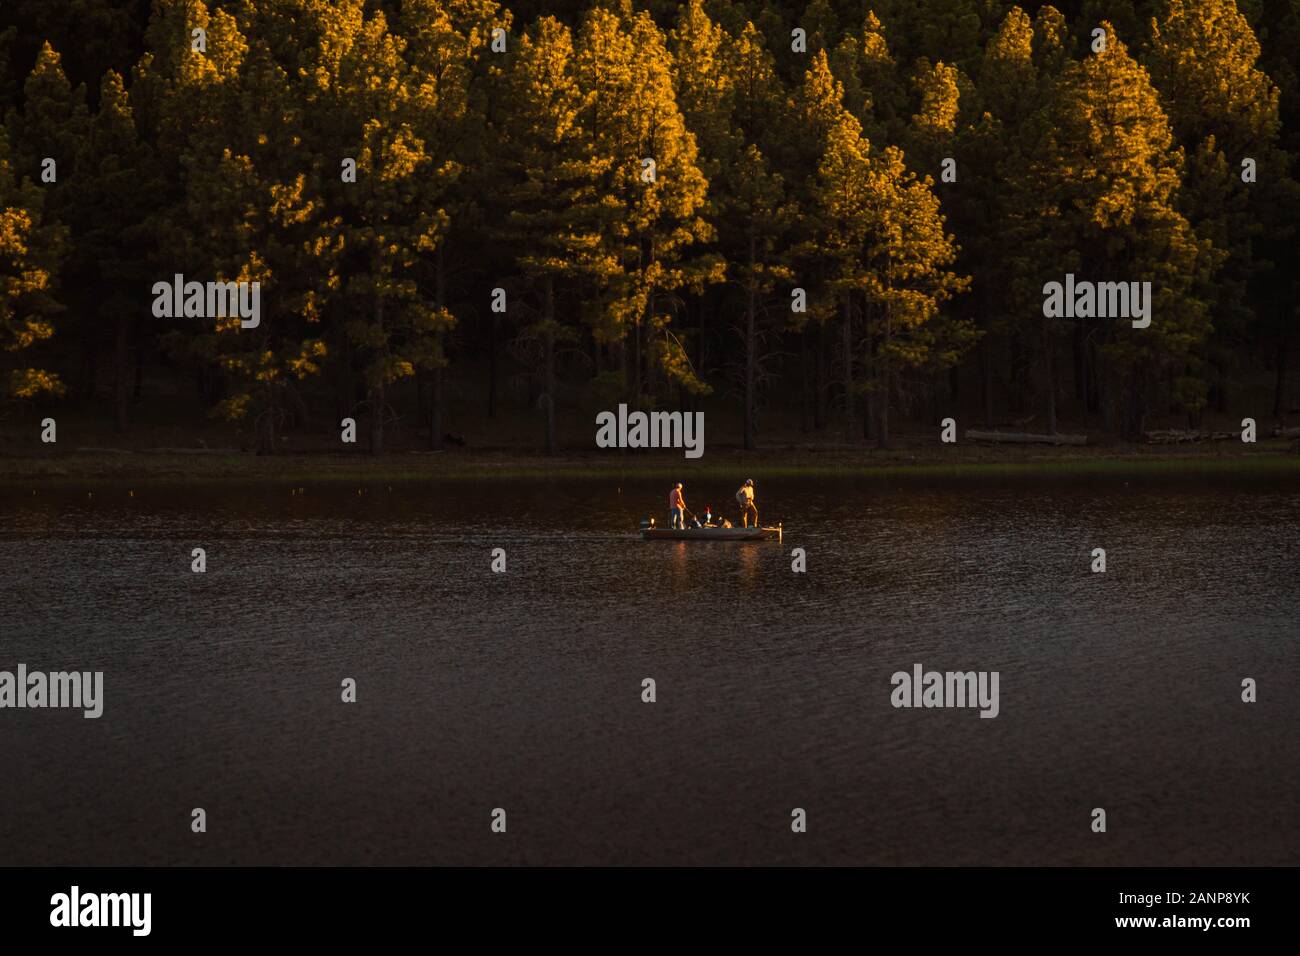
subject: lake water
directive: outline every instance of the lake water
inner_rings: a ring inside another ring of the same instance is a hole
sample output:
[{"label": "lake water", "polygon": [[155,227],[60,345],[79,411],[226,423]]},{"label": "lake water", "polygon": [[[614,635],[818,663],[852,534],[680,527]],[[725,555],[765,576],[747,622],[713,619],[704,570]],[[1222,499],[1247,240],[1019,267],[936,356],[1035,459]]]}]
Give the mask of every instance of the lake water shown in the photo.
[{"label": "lake water", "polygon": [[[5,864],[1183,864],[1300,864],[1300,488],[1275,482],[1119,481],[918,482],[759,481],[764,523],[785,523],[785,543],[644,543],[632,533],[643,514],[663,512],[664,482],[500,482],[309,487],[299,496],[280,486],[39,488],[0,490],[0,668],[104,670],[104,716],[88,721],[76,711],[0,710],[0,851]],[[889,677],[918,663],[927,669],[999,671],[1000,716],[984,720],[972,709],[894,709]],[[728,504],[731,486],[686,487],[690,506]],[[1092,548],[1106,548],[1107,573],[1089,573]],[[191,573],[191,548],[207,549],[207,573]],[[208,833],[190,832],[193,807],[207,810]],[[1241,702],[1242,678],[1258,681],[1258,703]],[[1106,808],[1107,833],[1090,832],[1092,808]],[[790,551],[806,548],[807,573],[792,574]],[[495,807],[507,809],[507,834],[489,831]],[[808,833],[790,832],[794,807],[807,810]],[[357,703],[340,702],[343,678],[357,680]],[[491,573],[491,549],[506,550],[507,573]],[[640,700],[645,677],[657,681],[657,703]]]}]

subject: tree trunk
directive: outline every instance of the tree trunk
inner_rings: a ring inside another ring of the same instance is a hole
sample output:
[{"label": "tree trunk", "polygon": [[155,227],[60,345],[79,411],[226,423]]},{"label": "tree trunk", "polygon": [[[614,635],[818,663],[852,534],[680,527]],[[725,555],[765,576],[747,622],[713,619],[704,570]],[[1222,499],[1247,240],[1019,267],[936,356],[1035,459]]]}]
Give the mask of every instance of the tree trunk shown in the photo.
[{"label": "tree trunk", "polygon": [[756,380],[756,303],[757,291],[754,273],[756,250],[755,245],[756,241],[751,222],[749,242],[749,275],[745,341],[746,345],[744,429],[744,449],[749,450],[756,449],[756,424],[755,420],[756,408],[755,388]]},{"label": "tree trunk", "polygon": [[[1090,371],[1090,348],[1085,328],[1080,335],[1082,340],[1078,348],[1081,354],[1077,363],[1077,375],[1079,376],[1078,391],[1082,398],[1082,414],[1084,431],[1087,431],[1089,424],[1089,416],[1092,404],[1091,397],[1092,385]],[[1084,325],[1081,321],[1081,330]]]},{"label": "tree trunk", "polygon": [[489,418],[495,418],[497,407],[498,376],[498,350],[499,320],[498,313],[491,311],[489,323],[489,360],[488,379],[487,412]]},{"label": "tree trunk", "polygon": [[881,352],[878,358],[880,371],[879,404],[879,424],[877,438],[878,448],[883,449],[889,448],[890,436],[889,409],[892,390],[892,380],[893,368],[889,349],[892,339],[892,317],[887,306],[884,312],[884,329]]},{"label": "tree trunk", "polygon": [[[431,371],[428,421],[429,425],[429,449],[435,451],[442,450],[444,446],[443,410],[444,406],[444,364],[437,364]],[[440,311],[445,308],[446,290],[444,249],[446,243],[440,243],[437,251],[435,269],[435,306]],[[439,362],[445,362],[445,357],[442,353],[442,340],[441,333],[437,333],[438,356]]]},{"label": "tree trunk", "polygon": [[546,420],[545,424],[547,453],[554,454],[558,451],[556,428],[555,329],[554,288],[553,278],[548,275],[546,279],[545,298],[545,350],[544,393],[543,398]]},{"label": "tree trunk", "polygon": [[311,427],[311,416],[309,408],[299,391],[287,382],[284,386],[284,391],[289,400],[289,404],[293,407],[294,417],[293,426],[298,427]]},{"label": "tree trunk", "polygon": [[430,370],[429,383],[429,411],[428,416],[429,438],[428,446],[430,450],[436,451],[444,449],[444,427],[443,422],[445,368],[441,366],[437,366]]},{"label": "tree trunk", "polygon": [[851,441],[856,431],[854,386],[853,379],[853,351],[851,317],[851,302],[849,293],[845,292],[842,297],[842,335],[844,396],[846,419],[846,435]]},{"label": "tree trunk", "polygon": [[1056,392],[1053,341],[1048,320],[1040,319],[1042,368],[1042,405],[1046,429],[1049,434],[1054,434],[1057,430],[1056,407]]},{"label": "tree trunk", "polygon": [[709,307],[707,294],[702,294],[699,299],[698,316],[698,340],[696,344],[695,366],[699,377],[703,380],[707,380],[706,357],[706,342],[708,323],[707,311]]},{"label": "tree trunk", "polygon": [[1280,340],[1277,353],[1273,411],[1273,416],[1279,416],[1283,414],[1285,401],[1287,365],[1288,365],[1289,342],[1287,337],[1283,336]]},{"label": "tree trunk", "polygon": [[984,422],[985,427],[992,427],[993,421],[993,399],[992,376],[993,362],[987,333],[981,340],[979,357],[981,376],[981,393]]},{"label": "tree trunk", "polygon": [[963,436],[969,441],[985,441],[995,443],[1003,443],[1024,444],[1037,443],[1057,445],[1087,445],[1087,435],[1038,434],[976,430],[967,430]]},{"label": "tree trunk", "polygon": [[370,428],[369,432],[370,444],[369,450],[372,455],[382,455],[384,448],[384,415],[385,389],[381,383],[372,388],[369,395],[370,415]]},{"label": "tree trunk", "polygon": [[800,395],[800,415],[801,433],[809,433],[811,423],[810,381],[809,330],[806,324],[799,334],[800,338],[800,378],[801,382]]},{"label": "tree trunk", "polygon": [[97,358],[94,344],[88,343],[83,345],[74,394],[79,401],[88,402],[94,398],[96,386],[95,380],[96,376]]},{"label": "tree trunk", "polygon": [[276,413],[277,407],[272,387],[269,383],[263,387],[263,399],[264,409],[258,420],[257,433],[257,454],[264,455],[274,454],[276,450]]},{"label": "tree trunk", "polygon": [[1009,335],[1008,350],[1007,409],[1012,414],[1017,414],[1023,411],[1020,386],[1019,375],[1021,344],[1021,336],[1017,331]]},{"label": "tree trunk", "polygon": [[633,408],[639,408],[642,384],[641,375],[641,336],[642,320],[638,318],[631,331],[633,340],[630,360],[631,366],[631,373],[629,405]]},{"label": "tree trunk", "polygon": [[1138,370],[1129,374],[1123,396],[1123,408],[1121,426],[1121,436],[1125,441],[1134,442],[1144,441],[1145,435],[1146,401],[1144,376]]},{"label": "tree trunk", "polygon": [[826,356],[828,348],[826,322],[818,321],[815,344],[816,352],[814,396],[814,428],[820,432],[826,425],[826,403],[828,387],[828,376]]},{"label": "tree trunk", "polygon": [[335,386],[336,424],[344,418],[352,416],[357,400],[357,389],[353,367],[353,344],[345,331],[341,339],[341,346],[336,367]]},{"label": "tree trunk", "polygon": [[1080,318],[1075,320],[1073,340],[1073,387],[1075,400],[1086,403],[1086,374],[1085,370],[1086,358],[1086,342],[1084,328],[1084,320]]},{"label": "tree trunk", "polygon": [[[382,377],[372,385],[369,396],[370,414],[370,453],[377,456],[382,454],[384,449],[384,415],[385,393]],[[376,319],[376,324],[382,335],[383,328],[383,304],[382,297],[376,297],[375,305]]]},{"label": "tree trunk", "polygon": [[1226,414],[1228,410],[1228,371],[1224,363],[1215,363],[1214,367],[1218,377],[1216,393],[1216,411],[1221,414]]},{"label": "tree trunk", "polygon": [[114,392],[114,425],[116,433],[122,433],[126,431],[128,424],[129,396],[130,392],[129,379],[129,342],[130,320],[126,315],[120,314],[116,323],[115,364],[116,370]]},{"label": "tree trunk", "polygon": [[[873,307],[869,302],[864,306],[863,315],[862,340],[865,345],[864,352],[863,381],[876,384],[880,357],[876,353],[877,346],[874,341]],[[874,440],[879,422],[879,412],[878,407],[879,397],[875,388],[870,388],[865,391],[863,421],[861,437],[868,442]]]},{"label": "tree trunk", "polygon": [[1087,333],[1088,339],[1085,365],[1088,383],[1087,395],[1087,407],[1090,412],[1098,412],[1101,408],[1101,398],[1098,355],[1096,343],[1093,339],[1093,327],[1089,324]]}]

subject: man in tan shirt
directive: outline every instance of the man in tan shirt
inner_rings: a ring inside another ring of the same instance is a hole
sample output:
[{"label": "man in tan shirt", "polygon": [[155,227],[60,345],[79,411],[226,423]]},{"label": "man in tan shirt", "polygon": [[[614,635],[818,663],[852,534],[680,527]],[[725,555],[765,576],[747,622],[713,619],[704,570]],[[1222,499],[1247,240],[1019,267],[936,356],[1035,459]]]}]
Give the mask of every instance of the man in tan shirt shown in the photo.
[{"label": "man in tan shirt", "polygon": [[748,478],[736,493],[736,499],[741,508],[743,527],[749,527],[749,520],[752,513],[755,528],[759,526],[759,518],[755,503],[754,481]]}]

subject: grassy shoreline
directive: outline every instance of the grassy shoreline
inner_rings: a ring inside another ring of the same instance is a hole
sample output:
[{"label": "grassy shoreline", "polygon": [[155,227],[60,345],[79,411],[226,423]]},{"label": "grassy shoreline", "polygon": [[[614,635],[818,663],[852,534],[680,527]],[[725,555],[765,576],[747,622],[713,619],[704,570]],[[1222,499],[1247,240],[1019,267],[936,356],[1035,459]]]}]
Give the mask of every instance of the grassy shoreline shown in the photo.
[{"label": "grassy shoreline", "polygon": [[307,453],[261,456],[236,452],[131,452],[106,450],[0,457],[0,486],[134,482],[175,484],[242,483],[337,483],[542,480],[795,478],[957,480],[1098,477],[1300,479],[1300,455],[1288,452],[1286,443],[1270,442],[1249,448],[1148,446],[1062,449],[1015,446],[882,450],[840,447],[785,447],[750,452],[724,448],[694,462],[669,453],[571,453],[554,456],[513,450],[459,450],[441,453],[399,452],[375,459],[361,454]]}]

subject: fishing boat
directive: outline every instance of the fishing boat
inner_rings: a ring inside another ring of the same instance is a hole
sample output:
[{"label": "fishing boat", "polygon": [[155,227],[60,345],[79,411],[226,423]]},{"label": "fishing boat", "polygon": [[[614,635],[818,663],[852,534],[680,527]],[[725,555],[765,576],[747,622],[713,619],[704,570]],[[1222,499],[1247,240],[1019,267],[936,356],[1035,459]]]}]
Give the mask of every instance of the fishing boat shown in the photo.
[{"label": "fishing boat", "polygon": [[641,533],[643,540],[734,541],[783,540],[783,526],[779,524],[774,527],[730,527],[668,528],[656,526],[653,518],[641,522]]}]

